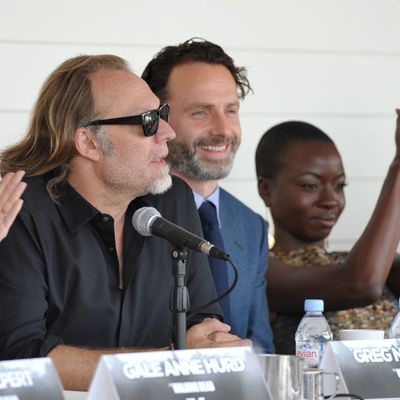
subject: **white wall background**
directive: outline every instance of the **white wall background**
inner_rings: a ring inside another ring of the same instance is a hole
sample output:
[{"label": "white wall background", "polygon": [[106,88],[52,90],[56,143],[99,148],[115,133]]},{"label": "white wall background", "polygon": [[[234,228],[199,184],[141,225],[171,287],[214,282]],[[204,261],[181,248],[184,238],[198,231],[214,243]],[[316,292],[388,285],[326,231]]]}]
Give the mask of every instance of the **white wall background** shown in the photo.
[{"label": "white wall background", "polygon": [[331,135],[343,156],[349,183],[347,190],[347,207],[330,239],[330,248],[348,249],[364,227],[371,213],[387,168],[394,153],[395,108],[400,106],[400,0],[205,0],[194,2],[181,0],[145,1],[132,0],[96,1],[74,0],[0,0],[0,148],[12,143],[23,135],[29,118],[29,114],[41,84],[50,72],[65,59],[79,54],[114,53],[126,58],[138,75],[157,50],[166,45],[179,43],[193,36],[199,36],[220,44],[241,65],[247,66],[255,93],[247,98],[241,108],[243,139],[232,174],[222,184],[255,210],[268,218],[264,207],[257,194],[254,167],[254,151],[260,137],[271,125],[290,119],[301,119],[315,124]]}]

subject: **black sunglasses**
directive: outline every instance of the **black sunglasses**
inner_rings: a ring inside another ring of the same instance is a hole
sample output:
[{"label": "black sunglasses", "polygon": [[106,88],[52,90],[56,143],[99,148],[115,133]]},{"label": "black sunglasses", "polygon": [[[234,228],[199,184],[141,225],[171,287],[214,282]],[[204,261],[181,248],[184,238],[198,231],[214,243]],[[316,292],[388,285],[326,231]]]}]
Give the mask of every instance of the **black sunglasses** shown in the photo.
[{"label": "black sunglasses", "polygon": [[145,137],[149,137],[157,133],[160,117],[167,122],[169,121],[169,104],[163,104],[157,109],[151,110],[144,113],[140,115],[96,120],[88,122],[85,127],[91,126],[106,125],[142,125]]}]

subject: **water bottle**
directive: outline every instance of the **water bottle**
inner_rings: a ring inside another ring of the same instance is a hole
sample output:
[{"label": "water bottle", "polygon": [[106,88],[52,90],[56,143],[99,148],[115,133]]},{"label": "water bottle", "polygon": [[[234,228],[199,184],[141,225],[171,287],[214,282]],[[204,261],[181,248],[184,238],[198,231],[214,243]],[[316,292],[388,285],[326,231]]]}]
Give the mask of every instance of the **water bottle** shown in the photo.
[{"label": "water bottle", "polygon": [[305,313],[306,313],[300,322],[295,335],[296,349],[296,355],[304,360],[304,368],[319,368],[320,363],[324,352],[325,347],[328,341],[332,340],[332,333],[328,323],[323,314],[324,308],[324,301],[320,299],[306,299],[304,305]]},{"label": "water bottle", "polygon": [[[393,321],[389,330],[388,336],[390,339],[395,338],[396,338],[400,339],[400,311],[398,311]],[[400,307],[400,297],[398,301],[399,309]]]}]

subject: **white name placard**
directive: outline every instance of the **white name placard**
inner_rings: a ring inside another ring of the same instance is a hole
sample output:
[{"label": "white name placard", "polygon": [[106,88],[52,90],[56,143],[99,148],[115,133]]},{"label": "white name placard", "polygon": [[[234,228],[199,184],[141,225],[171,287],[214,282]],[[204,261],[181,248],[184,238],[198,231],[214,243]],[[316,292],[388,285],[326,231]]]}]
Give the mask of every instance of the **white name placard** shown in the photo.
[{"label": "white name placard", "polygon": [[[400,340],[394,339],[384,339],[382,340],[364,340],[334,341],[329,343],[327,347],[321,364],[321,368],[329,372],[337,372],[340,377],[340,387],[338,392],[343,393],[350,393],[358,395],[366,399],[400,399]],[[330,394],[332,387],[326,387],[326,392]]]},{"label": "white name placard", "polygon": [[53,364],[50,358],[35,358],[33,359],[28,359],[4,361],[0,362],[0,400],[42,400],[46,399],[57,400],[65,400],[62,391],[62,386]]},{"label": "white name placard", "polygon": [[193,400],[242,400],[251,398],[253,400],[270,400],[269,392],[266,387],[254,353],[248,347],[146,352],[102,356],[89,390],[88,400],[126,400],[159,399],[168,400],[172,399]]}]

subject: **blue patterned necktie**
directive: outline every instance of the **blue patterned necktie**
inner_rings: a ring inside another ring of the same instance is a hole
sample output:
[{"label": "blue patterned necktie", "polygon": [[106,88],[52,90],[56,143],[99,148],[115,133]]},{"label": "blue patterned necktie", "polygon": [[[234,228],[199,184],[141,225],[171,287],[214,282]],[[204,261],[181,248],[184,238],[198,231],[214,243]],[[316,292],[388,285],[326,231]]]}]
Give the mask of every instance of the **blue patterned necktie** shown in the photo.
[{"label": "blue patterned necktie", "polygon": [[[218,220],[215,206],[209,201],[205,201],[198,210],[203,228],[204,238],[211,243],[222,250],[224,250],[224,244]],[[208,257],[218,296],[220,295],[228,289],[228,283],[227,262],[213,257]],[[226,323],[230,324],[230,308],[229,299],[226,297],[219,302],[224,313],[224,319]]]}]

